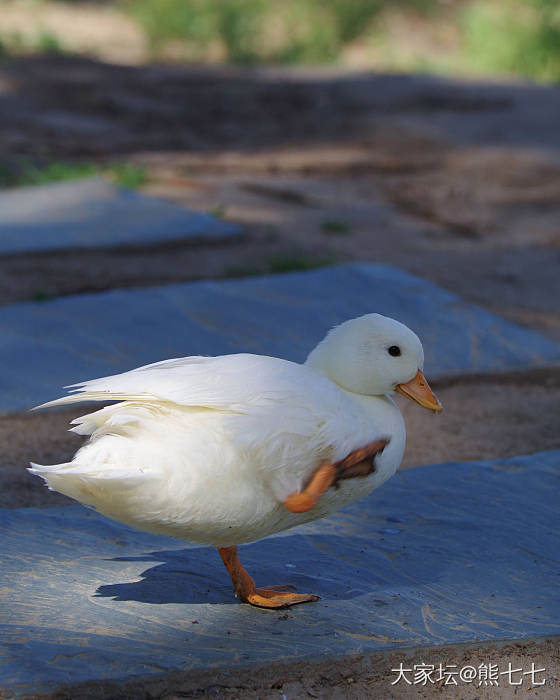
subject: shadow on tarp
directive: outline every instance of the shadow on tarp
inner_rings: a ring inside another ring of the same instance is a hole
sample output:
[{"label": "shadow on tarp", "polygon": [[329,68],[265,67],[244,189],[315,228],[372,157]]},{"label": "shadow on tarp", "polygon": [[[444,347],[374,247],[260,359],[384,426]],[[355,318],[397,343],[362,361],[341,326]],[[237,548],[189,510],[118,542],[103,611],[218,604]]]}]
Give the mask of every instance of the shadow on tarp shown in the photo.
[{"label": "shadow on tarp", "polygon": [[[311,592],[321,596],[323,600],[346,600],[358,597],[387,586],[406,582],[402,575],[396,575],[391,562],[404,544],[400,528],[386,528],[389,535],[373,531],[372,536],[302,535],[296,534],[271,538],[240,548],[240,559],[258,585],[293,585],[301,592]],[[201,547],[176,550],[156,551],[133,557],[118,557],[111,560],[129,562],[154,561],[158,564],[140,573],[141,580],[99,586],[95,597],[109,597],[119,601],[134,601],[153,604],[180,604],[237,603],[233,594],[229,576],[213,547]],[[421,586],[435,582],[444,562],[417,557],[411,551],[415,582]],[[393,539],[388,549],[379,550],[374,540]],[[419,569],[422,559],[426,561],[424,567]]]}]

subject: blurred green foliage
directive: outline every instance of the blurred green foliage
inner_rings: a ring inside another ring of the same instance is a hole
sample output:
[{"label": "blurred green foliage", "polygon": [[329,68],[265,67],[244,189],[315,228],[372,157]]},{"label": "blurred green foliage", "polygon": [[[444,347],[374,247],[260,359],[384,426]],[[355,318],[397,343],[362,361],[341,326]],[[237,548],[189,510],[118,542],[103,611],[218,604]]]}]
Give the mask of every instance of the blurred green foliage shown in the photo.
[{"label": "blurred green foliage", "polygon": [[466,55],[473,67],[487,73],[506,72],[541,80],[560,82],[560,2],[556,0],[504,0],[499,3],[480,0],[466,7],[463,17]]},{"label": "blurred green foliage", "polygon": [[[275,62],[292,63],[333,61],[337,58],[342,47],[362,35],[387,0],[285,0],[281,3],[275,3],[270,0],[128,0],[126,7],[144,29],[153,51],[157,53],[169,42],[184,42],[185,58],[204,60],[215,49],[222,49],[224,60],[236,63]],[[400,0],[414,6],[423,0]]]},{"label": "blurred green foliage", "polygon": [[64,52],[65,48],[59,39],[51,32],[45,30],[41,30],[30,36],[24,36],[21,32],[17,31],[5,32],[0,35],[0,59],[8,58],[15,55],[20,55],[28,53],[59,54]]},{"label": "blurred green foliage", "polygon": [[[153,55],[159,57],[170,44],[174,44],[175,56],[189,60],[221,60],[234,63],[326,63],[338,60],[345,47],[359,40],[379,41],[379,31],[375,23],[384,12],[414,13],[429,22],[445,14],[451,23],[459,26],[460,44],[452,55],[444,58],[417,56],[416,66],[422,70],[440,72],[458,72],[509,73],[550,81],[560,81],[560,0],[388,0],[284,0],[280,3],[272,0],[121,0],[146,33]],[[398,46],[390,51],[398,52]]]},{"label": "blurred green foliage", "polygon": [[204,60],[208,55],[209,47],[213,42],[220,41],[227,47],[227,60],[242,63],[257,59],[253,47],[266,0],[227,0],[223,2],[216,0],[131,0],[124,5],[144,30],[152,50],[156,55],[169,42],[182,42],[186,59]]},{"label": "blurred green foliage", "polygon": [[[222,62],[241,64],[278,63],[287,64],[323,64],[341,61],[356,67],[458,74],[516,75],[551,82],[560,82],[560,0],[148,0],[102,0],[134,18],[145,34],[152,59]],[[23,32],[0,28],[0,60],[28,53],[59,53],[68,51],[64,32],[46,31],[40,19],[33,20],[33,7],[45,3],[60,7],[78,5],[80,0],[29,0],[29,27]]]},{"label": "blurred green foliage", "polygon": [[48,31],[41,31],[36,38],[35,50],[40,53],[53,54],[63,53],[64,49],[57,37]]}]

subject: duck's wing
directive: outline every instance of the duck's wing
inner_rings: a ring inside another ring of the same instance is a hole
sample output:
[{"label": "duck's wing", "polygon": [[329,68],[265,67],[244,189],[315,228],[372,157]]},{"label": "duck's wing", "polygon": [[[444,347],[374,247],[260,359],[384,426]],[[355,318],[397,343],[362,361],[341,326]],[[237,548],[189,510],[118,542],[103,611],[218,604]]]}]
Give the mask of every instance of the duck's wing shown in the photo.
[{"label": "duck's wing", "polygon": [[[353,449],[360,446],[360,412],[344,392],[322,375],[303,365],[272,357],[248,354],[237,354],[217,357],[195,356],[168,360],[148,365],[120,374],[70,385],[70,394],[37,407],[41,408],[81,402],[101,401],[135,402],[147,407],[163,403],[212,409],[226,413],[230,432],[243,448],[252,449],[256,446],[295,443],[301,438],[307,439],[307,449],[323,453],[325,447],[336,446],[329,454],[329,458],[340,459]],[[379,436],[368,434],[368,439],[374,439]]]},{"label": "duck's wing", "polygon": [[194,429],[198,438],[213,446],[211,453],[219,454],[223,446],[239,465],[239,479],[266,481],[281,503],[290,493],[301,489],[322,460],[341,460],[354,450],[380,437],[358,403],[349,399],[345,392],[321,374],[306,366],[272,357],[241,354],[218,357],[188,357],[156,363],[121,374],[89,381],[70,387],[73,393],[42,406],[61,405],[86,401],[120,402],[74,420],[75,432],[97,438],[107,433],[114,435],[138,434],[136,426],[155,424],[159,428],[169,415],[173,416],[172,424],[184,425],[180,449],[190,449],[187,434]]},{"label": "duck's wing", "polygon": [[68,395],[40,405],[36,409],[81,402],[136,401],[150,403],[154,401],[175,403],[183,406],[202,407],[243,413],[251,406],[269,402],[279,401],[290,397],[295,387],[299,387],[305,375],[310,382],[313,375],[319,383],[331,384],[327,379],[302,365],[277,358],[250,354],[234,354],[225,356],[212,357],[194,356],[167,360],[140,367],[123,373],[77,383],[66,387],[69,391]]},{"label": "duck's wing", "polygon": [[[249,369],[259,360],[261,356],[245,355],[233,355],[218,357],[192,356],[167,360],[143,366],[123,373],[85,381],[66,386],[69,391],[67,395],[36,407],[38,409],[80,402],[139,401],[143,402],[164,401],[185,405],[225,408],[233,401],[233,380],[244,368]],[[237,396],[243,397],[245,386],[237,382]]]}]

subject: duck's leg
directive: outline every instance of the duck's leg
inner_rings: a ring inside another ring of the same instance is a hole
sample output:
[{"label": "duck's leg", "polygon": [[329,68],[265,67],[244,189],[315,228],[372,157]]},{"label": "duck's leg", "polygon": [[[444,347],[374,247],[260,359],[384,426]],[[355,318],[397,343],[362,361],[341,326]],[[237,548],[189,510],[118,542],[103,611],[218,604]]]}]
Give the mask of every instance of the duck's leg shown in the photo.
[{"label": "duck's leg", "polygon": [[319,596],[311,594],[300,594],[293,591],[291,587],[273,586],[257,588],[253,580],[244,568],[239,559],[236,545],[231,547],[218,548],[219,554],[231,577],[234,587],[235,594],[242,602],[246,602],[259,607],[276,609],[313,601],[320,600]]},{"label": "duck's leg", "polygon": [[322,462],[303,491],[290,494],[284,502],[285,507],[290,511],[298,513],[306,512],[316,505],[321,495],[340,480],[362,476],[366,476],[374,470],[374,458],[388,444],[388,440],[380,439],[352,452],[344,459],[334,463],[327,461]]}]

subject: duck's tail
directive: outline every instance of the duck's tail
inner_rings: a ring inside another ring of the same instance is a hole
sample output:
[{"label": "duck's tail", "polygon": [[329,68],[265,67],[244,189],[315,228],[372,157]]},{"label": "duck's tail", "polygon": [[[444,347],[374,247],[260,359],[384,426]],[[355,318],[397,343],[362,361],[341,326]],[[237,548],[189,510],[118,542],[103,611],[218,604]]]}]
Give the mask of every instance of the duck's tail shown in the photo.
[{"label": "duck's tail", "polygon": [[43,478],[48,483],[48,474],[50,473],[69,468],[72,466],[72,462],[63,463],[54,465],[41,465],[36,463],[30,462],[30,466],[27,470],[32,474],[37,475]]},{"label": "duck's tail", "polygon": [[31,462],[28,471],[32,474],[41,477],[45,482],[49,490],[57,491],[74,499],[87,504],[91,502],[91,493],[85,480],[77,472],[75,463],[70,462],[52,465],[42,465]]},{"label": "duck's tail", "polygon": [[88,465],[75,460],[70,462],[52,465],[40,465],[32,462],[27,471],[42,478],[50,490],[56,491],[87,505],[97,506],[101,499],[111,501],[118,494],[138,486],[147,476],[138,470],[97,470]]}]

